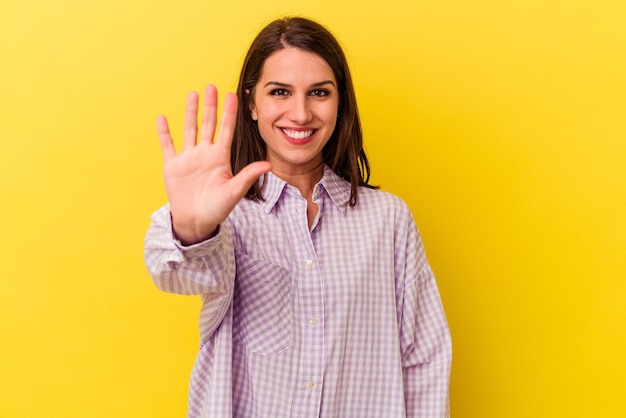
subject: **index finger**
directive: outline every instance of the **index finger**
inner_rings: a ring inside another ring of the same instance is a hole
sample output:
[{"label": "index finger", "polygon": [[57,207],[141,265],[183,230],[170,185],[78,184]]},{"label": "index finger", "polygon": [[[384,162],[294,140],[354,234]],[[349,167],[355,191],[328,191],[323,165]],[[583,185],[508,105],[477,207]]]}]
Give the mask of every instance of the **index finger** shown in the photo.
[{"label": "index finger", "polygon": [[220,147],[224,147],[230,151],[233,137],[237,114],[237,109],[238,105],[237,96],[232,93],[228,93],[226,96],[223,109],[222,117],[216,142]]}]

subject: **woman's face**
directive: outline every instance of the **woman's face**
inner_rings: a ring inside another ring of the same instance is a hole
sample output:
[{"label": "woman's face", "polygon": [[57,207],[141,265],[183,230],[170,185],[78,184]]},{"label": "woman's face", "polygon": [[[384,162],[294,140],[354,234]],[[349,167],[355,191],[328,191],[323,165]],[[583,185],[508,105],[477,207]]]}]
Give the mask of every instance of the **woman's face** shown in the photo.
[{"label": "woman's face", "polygon": [[279,173],[296,174],[308,172],[319,167],[323,159],[322,150],[334,131],[337,119],[339,96],[335,78],[332,69],[320,56],[297,48],[289,47],[275,52],[266,59],[250,105],[252,118],[257,121],[260,134],[267,146],[267,160],[272,163],[272,170]]}]

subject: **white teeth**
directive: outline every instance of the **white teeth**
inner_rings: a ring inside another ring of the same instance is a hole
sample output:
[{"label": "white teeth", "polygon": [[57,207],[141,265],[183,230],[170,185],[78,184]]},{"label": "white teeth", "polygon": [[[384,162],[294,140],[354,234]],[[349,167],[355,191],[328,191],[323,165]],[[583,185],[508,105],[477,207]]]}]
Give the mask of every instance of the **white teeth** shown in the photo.
[{"label": "white teeth", "polygon": [[308,137],[313,134],[313,130],[301,131],[282,129],[283,132],[289,137],[293,139],[303,139]]}]

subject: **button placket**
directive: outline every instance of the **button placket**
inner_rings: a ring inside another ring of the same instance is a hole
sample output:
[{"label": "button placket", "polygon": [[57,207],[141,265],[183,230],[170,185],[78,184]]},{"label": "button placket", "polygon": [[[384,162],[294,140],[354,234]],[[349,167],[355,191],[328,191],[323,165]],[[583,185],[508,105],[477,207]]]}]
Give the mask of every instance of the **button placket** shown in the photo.
[{"label": "button placket", "polygon": [[[303,380],[300,387],[306,401],[302,406],[303,410],[319,410],[319,405],[322,388],[323,360],[323,305],[322,298],[323,292],[321,288],[323,282],[311,231],[308,226],[306,201],[302,199],[295,203],[291,210],[291,217],[294,221],[290,228],[294,235],[294,241],[295,268],[297,272],[298,288],[298,295],[301,299],[301,310],[298,315],[301,326],[303,356],[305,364],[301,371]],[[321,215],[321,206],[317,217]]]}]

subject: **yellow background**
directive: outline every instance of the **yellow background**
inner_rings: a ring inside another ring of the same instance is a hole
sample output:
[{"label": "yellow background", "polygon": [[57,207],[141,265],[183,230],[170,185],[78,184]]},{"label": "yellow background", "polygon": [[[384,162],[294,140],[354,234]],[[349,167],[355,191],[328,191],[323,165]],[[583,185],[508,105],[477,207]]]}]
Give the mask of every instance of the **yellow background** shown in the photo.
[{"label": "yellow background", "polygon": [[213,81],[224,92],[234,88],[242,58],[255,33],[269,20],[289,13],[313,17],[330,27],[345,47],[354,76],[375,183],[403,197],[413,209],[438,280],[453,336],[452,412],[454,417],[616,417],[626,413],[626,5],[622,0],[341,1],[255,1],[1,0],[0,11],[0,417],[181,417],[185,415],[188,378],[196,351],[199,299],[163,294],[152,285],[143,265],[142,244],[150,213],[165,202],[160,152],[153,122],[160,112],[170,116],[174,132],[181,131],[185,95]]}]

